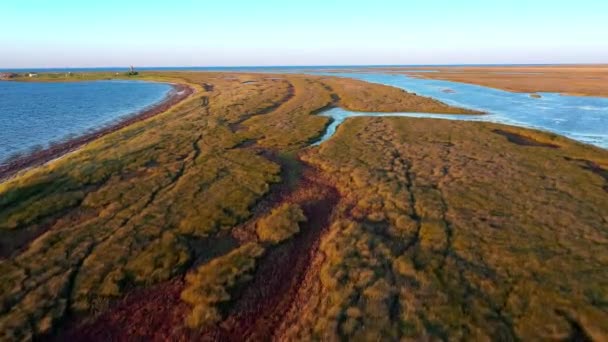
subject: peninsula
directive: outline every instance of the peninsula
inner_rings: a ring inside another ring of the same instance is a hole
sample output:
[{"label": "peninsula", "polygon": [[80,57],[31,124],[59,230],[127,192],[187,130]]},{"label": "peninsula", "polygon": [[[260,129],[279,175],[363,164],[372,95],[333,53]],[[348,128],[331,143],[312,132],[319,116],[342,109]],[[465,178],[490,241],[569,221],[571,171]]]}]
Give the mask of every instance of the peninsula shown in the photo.
[{"label": "peninsula", "polygon": [[[143,72],[133,78],[176,83],[191,91],[160,113],[143,117],[84,141],[61,158],[30,164],[0,183],[0,339],[5,340],[350,340],[451,339],[474,340],[604,340],[608,334],[608,251],[608,151],[549,133],[493,123],[393,117],[359,117],[347,119],[327,141],[314,145],[331,121],[318,113],[337,107],[360,112],[411,112],[481,115],[478,111],[458,108],[396,88],[347,78],[314,75],[212,72]],[[85,74],[82,79],[109,78],[111,74]],[[36,82],[52,78],[41,73]]]}]

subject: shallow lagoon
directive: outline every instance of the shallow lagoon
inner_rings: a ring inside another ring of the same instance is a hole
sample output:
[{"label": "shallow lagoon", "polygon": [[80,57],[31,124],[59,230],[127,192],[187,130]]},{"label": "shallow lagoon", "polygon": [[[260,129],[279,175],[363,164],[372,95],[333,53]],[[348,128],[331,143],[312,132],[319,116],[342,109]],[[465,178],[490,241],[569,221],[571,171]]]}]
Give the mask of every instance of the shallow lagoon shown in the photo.
[{"label": "shallow lagoon", "polygon": [[0,163],[16,153],[25,153],[34,148],[45,147],[50,143],[72,136],[76,136],[101,127],[142,110],[165,99],[173,87],[168,84],[133,81],[89,81],[86,82],[0,82]]},{"label": "shallow lagoon", "polygon": [[489,114],[480,116],[470,115],[443,115],[423,113],[364,113],[352,112],[339,108],[329,110],[321,114],[330,117],[334,120],[319,143],[327,139],[332,135],[339,124],[349,117],[364,116],[391,116],[426,117],[473,121],[486,121],[539,129],[563,135],[576,140],[608,149],[608,98],[560,95],[555,93],[538,93],[542,98],[532,98],[528,93],[516,93],[480,86],[447,81],[421,79],[402,75],[373,73],[327,73],[328,76],[348,77],[397,87],[424,96],[432,97],[451,105],[481,110]]}]

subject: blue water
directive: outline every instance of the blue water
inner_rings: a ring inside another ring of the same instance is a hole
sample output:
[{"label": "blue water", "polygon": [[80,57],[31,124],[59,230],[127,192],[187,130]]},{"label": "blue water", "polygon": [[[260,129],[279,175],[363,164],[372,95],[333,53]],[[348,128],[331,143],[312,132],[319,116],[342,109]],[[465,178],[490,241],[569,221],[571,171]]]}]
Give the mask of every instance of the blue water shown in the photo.
[{"label": "blue water", "polygon": [[169,84],[134,81],[99,81],[58,83],[0,82],[0,163],[16,153],[25,153],[37,147],[45,147],[49,144],[72,136],[76,136],[109,124],[161,101],[168,95],[172,88]]},{"label": "blue water", "polygon": [[465,115],[442,115],[423,113],[362,113],[350,112],[340,108],[332,109],[321,114],[335,119],[320,142],[330,138],[337,126],[347,118],[357,116],[392,116],[425,117],[473,121],[486,121],[539,129],[563,135],[576,140],[608,149],[608,98],[569,96],[552,93],[537,93],[543,96],[539,99],[530,98],[530,94],[509,92],[480,86],[447,81],[420,79],[401,75],[374,73],[326,73],[327,75],[353,78],[397,87],[423,96],[432,97],[450,105],[480,110],[488,113],[488,115],[477,116]]}]

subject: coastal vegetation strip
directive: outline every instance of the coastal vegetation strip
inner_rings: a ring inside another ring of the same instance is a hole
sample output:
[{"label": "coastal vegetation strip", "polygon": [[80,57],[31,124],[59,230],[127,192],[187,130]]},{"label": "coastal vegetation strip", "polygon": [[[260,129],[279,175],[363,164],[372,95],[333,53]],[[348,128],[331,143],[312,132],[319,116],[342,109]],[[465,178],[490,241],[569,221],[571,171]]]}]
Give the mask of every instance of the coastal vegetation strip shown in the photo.
[{"label": "coastal vegetation strip", "polygon": [[[572,66],[516,66],[494,67],[451,67],[431,68],[432,72],[418,72],[416,68],[410,68],[406,71],[392,68],[392,72],[401,72],[418,77],[474,84],[513,92],[532,93],[543,92],[560,93],[570,95],[585,96],[608,97],[608,66],[604,65]],[[539,97],[538,93],[534,97]]]},{"label": "coastal vegetation strip", "polygon": [[84,145],[105,135],[142,120],[145,120],[153,116],[164,112],[183,101],[196,91],[195,88],[186,84],[172,84],[173,89],[162,102],[161,102],[107,126],[79,136],[55,143],[48,147],[39,149],[23,155],[18,155],[0,164],[0,181],[10,177],[22,170],[40,165],[77,149]]},{"label": "coastal vegetation strip", "polygon": [[333,138],[314,148],[308,145],[322,135],[330,119],[314,114],[336,105],[355,111],[474,113],[393,88],[349,79],[318,76],[171,72],[135,76],[142,79],[169,79],[193,85],[197,90],[189,99],[163,113],[112,132],[59,159],[25,171],[0,184],[0,240],[4,253],[0,262],[0,327],[5,340],[47,337],[81,339],[103,336],[107,339],[145,338],[168,339],[256,339],[425,338],[560,338],[604,335],[606,291],[606,209],[608,205],[603,175],[608,166],[607,152],[546,133],[492,124],[394,118],[360,118],[346,120]]}]

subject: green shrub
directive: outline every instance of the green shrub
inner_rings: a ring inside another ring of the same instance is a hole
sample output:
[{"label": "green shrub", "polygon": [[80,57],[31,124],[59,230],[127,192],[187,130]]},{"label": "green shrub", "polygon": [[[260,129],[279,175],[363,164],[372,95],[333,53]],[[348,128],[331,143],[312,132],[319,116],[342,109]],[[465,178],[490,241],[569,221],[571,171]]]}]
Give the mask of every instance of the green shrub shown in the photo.
[{"label": "green shrub", "polygon": [[256,228],[258,237],[265,242],[269,242],[276,244],[288,239],[295,234],[299,232],[299,223],[306,221],[306,217],[299,206],[296,204],[290,204],[286,203],[272,210],[272,212],[267,216],[259,220]]},{"label": "green shrub", "polygon": [[217,306],[221,303],[231,300],[230,290],[240,284],[247,282],[252,278],[251,273],[255,266],[255,260],[263,254],[264,250],[261,246],[255,243],[248,243],[225,255],[217,258],[201,266],[194,272],[186,276],[187,286],[181,294],[181,298],[192,306],[192,310],[186,318],[185,323],[192,328],[199,328],[215,323],[221,319],[221,313]]},{"label": "green shrub", "polygon": [[189,252],[186,246],[178,240],[174,234],[170,233],[165,233],[161,239],[155,241],[140,253],[129,261],[126,266],[126,270],[130,272],[134,281],[141,284],[151,284],[168,279],[183,270],[190,258]]}]

